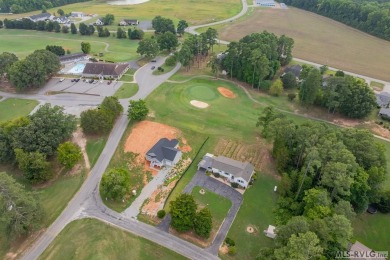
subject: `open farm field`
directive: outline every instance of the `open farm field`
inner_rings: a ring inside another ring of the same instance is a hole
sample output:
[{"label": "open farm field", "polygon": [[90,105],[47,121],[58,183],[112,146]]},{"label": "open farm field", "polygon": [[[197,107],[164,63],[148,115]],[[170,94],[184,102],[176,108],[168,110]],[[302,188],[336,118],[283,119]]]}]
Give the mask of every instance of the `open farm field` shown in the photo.
[{"label": "open farm field", "polygon": [[91,54],[93,55],[101,52],[105,55],[101,59],[118,62],[131,60],[136,58],[139,56],[136,52],[138,45],[138,41],[125,39],[117,39],[112,37],[104,38],[100,38],[96,36],[85,36],[69,34],[44,32],[25,30],[10,30],[0,30],[0,48],[1,52],[5,51],[15,53],[19,58],[23,58],[37,49],[44,49],[48,45],[61,45],[65,50],[69,49],[72,53],[81,52],[81,42],[90,42],[92,47]]},{"label": "open farm field", "polygon": [[293,52],[294,57],[303,59],[348,71],[375,78],[390,81],[390,75],[389,71],[390,63],[390,42],[374,37],[335,21],[313,13],[294,8],[287,9],[256,9],[247,19],[234,22],[222,27],[217,27],[221,39],[232,41],[237,40],[248,34],[256,32],[261,32],[265,30],[280,35],[284,34],[294,39],[295,45]]},{"label": "open farm field", "polygon": [[119,229],[110,226],[94,219],[84,219],[70,222],[55,239],[42,255],[40,259],[104,259],[139,259],[143,260],[156,259],[185,259],[184,257],[172,251],[145,239]]},{"label": "open farm field", "polygon": [[[97,14],[101,16],[110,13],[120,17],[126,17],[129,19],[150,20],[159,15],[169,17],[177,21],[183,19],[192,24],[201,24],[225,19],[235,15],[241,10],[241,1],[239,0],[183,0],[178,1],[166,0],[152,0],[143,4],[131,5],[110,5],[104,0],[96,0],[68,5],[60,7],[67,13],[74,11],[84,12],[87,14]],[[27,14],[9,15],[0,15],[0,20],[9,19],[14,19],[42,12],[40,11],[36,11]],[[57,11],[59,7],[48,9],[48,12],[52,13]]]}]

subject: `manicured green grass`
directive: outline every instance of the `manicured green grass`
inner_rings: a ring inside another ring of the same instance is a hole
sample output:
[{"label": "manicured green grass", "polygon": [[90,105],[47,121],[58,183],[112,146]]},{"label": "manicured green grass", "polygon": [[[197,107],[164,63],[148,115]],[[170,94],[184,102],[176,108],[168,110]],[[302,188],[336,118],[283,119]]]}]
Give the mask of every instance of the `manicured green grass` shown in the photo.
[{"label": "manicured green grass", "polygon": [[[387,165],[387,172],[385,181],[383,184],[384,189],[389,190],[390,190],[390,142],[387,142],[383,140],[379,139],[377,139],[377,143],[378,142],[384,145],[385,149],[385,153]],[[390,213],[389,216],[390,218]],[[389,225],[390,227],[390,224]]]},{"label": "manicured green grass", "polygon": [[237,40],[253,32],[261,32],[264,30],[280,35],[284,34],[294,39],[295,42],[293,52],[294,57],[300,58],[322,64],[326,64],[333,67],[388,81],[390,80],[390,75],[388,71],[390,56],[390,42],[369,35],[335,21],[313,13],[294,8],[284,9],[255,9],[252,15],[241,21],[237,21],[226,24],[223,28],[219,27],[220,38],[229,41]]},{"label": "manicured green grass", "polygon": [[94,219],[84,219],[71,222],[65,227],[40,257],[40,259],[113,259],[139,259],[143,260],[156,259],[184,259],[186,258],[170,250],[145,239],[119,229],[110,226],[104,223]]},{"label": "manicured green grass", "polygon": [[205,190],[205,194],[203,195],[199,192],[202,188],[198,186],[193,188],[192,193],[191,193],[199,207],[203,208],[206,207],[210,210],[212,217],[213,227],[213,231],[217,231],[225,218],[229,210],[232,205],[231,201],[225,198],[206,189]]},{"label": "manicured green grass", "polygon": [[370,86],[376,90],[381,90],[379,91],[383,90],[384,86],[384,84],[379,82],[373,81],[371,81]]},{"label": "manicured green grass", "polygon": [[34,100],[18,99],[14,98],[10,98],[0,102],[0,122],[2,121],[6,121],[14,119],[18,117],[25,116],[27,116],[39,103],[38,101]]},{"label": "manicured green grass", "polygon": [[99,52],[105,54],[101,59],[118,62],[132,60],[140,56],[135,52],[139,41],[124,39],[117,39],[112,37],[102,38],[95,36],[85,36],[69,34],[22,30],[13,30],[8,29],[4,30],[0,30],[0,50],[15,53],[19,58],[23,58],[37,49],[44,49],[49,43],[52,45],[59,45],[73,53],[81,51],[81,42],[85,41],[91,43],[91,54],[96,56]]},{"label": "manicured green grass", "polygon": [[354,234],[354,238],[370,248],[374,250],[381,251],[390,251],[390,227],[389,220],[390,214],[384,214],[378,213],[374,214],[364,213],[357,217],[353,222]]},{"label": "manicured green grass", "polygon": [[160,75],[165,74],[169,72],[174,68],[176,67],[174,66],[168,66],[164,64],[160,67],[164,69],[163,73],[162,71],[161,71],[156,68],[153,72],[152,74],[155,75]]},{"label": "manicured green grass", "polygon": [[[226,255],[219,255],[224,259],[255,259],[258,253],[260,248],[270,246],[273,244],[273,240],[265,236],[262,232],[270,225],[275,225],[273,210],[276,202],[277,196],[273,190],[277,182],[275,178],[269,175],[263,174],[258,174],[258,177],[253,186],[244,192],[244,200],[229,232],[227,236],[235,241],[237,250],[237,254],[233,257]],[[247,226],[252,226],[255,231],[251,234],[246,231]]]},{"label": "manicured green grass", "polygon": [[92,168],[98,159],[101,153],[104,148],[107,141],[108,136],[88,136],[87,138],[86,151]]},{"label": "manicured green grass", "polygon": [[125,74],[127,75],[123,75],[120,80],[120,81],[131,82],[134,80],[134,76],[133,75],[129,75]]},{"label": "manicured green grass", "polygon": [[114,95],[120,99],[124,99],[129,98],[133,96],[138,92],[139,88],[138,84],[134,83],[123,83],[121,86]]}]

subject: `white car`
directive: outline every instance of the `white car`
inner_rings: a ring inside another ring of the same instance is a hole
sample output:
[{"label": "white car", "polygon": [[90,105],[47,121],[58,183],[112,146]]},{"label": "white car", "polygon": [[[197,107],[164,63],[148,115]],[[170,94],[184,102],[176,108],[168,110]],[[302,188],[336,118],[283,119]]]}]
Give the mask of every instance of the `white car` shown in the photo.
[{"label": "white car", "polygon": [[60,78],[60,80],[58,81],[62,82],[66,79],[64,78]]}]

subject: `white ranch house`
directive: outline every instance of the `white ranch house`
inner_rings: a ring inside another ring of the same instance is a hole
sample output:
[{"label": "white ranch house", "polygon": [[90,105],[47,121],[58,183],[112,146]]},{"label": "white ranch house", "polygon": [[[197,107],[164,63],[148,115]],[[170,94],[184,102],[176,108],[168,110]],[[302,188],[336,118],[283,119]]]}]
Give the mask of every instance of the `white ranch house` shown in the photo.
[{"label": "white ranch house", "polygon": [[161,167],[172,167],[181,159],[182,153],[178,148],[179,143],[177,139],[168,140],[167,138],[162,138],[145,154],[145,159],[150,162],[150,168]]},{"label": "white ranch house", "polygon": [[254,173],[254,167],[251,163],[247,162],[242,162],[238,161],[222,156],[215,156],[211,154],[207,153],[198,165],[198,170],[204,170],[209,171],[215,174],[219,174],[220,176],[224,177],[231,183],[236,183],[242,187],[247,188],[249,184]]}]

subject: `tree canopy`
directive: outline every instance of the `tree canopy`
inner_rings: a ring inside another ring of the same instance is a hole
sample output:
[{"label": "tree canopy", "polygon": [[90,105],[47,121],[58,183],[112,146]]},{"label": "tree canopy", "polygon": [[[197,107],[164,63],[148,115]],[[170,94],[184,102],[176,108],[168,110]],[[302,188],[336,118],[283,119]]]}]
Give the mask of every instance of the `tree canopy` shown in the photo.
[{"label": "tree canopy", "polygon": [[8,73],[9,70],[14,63],[18,61],[18,59],[16,55],[12,53],[6,52],[4,52],[0,54],[0,78],[2,77],[4,73]]},{"label": "tree canopy", "polygon": [[197,205],[194,199],[191,195],[183,193],[174,200],[170,202],[170,213],[172,217],[171,225],[177,230],[181,232],[184,232],[192,229],[194,225],[194,221],[196,214]]},{"label": "tree canopy", "polygon": [[70,169],[78,162],[82,159],[82,155],[80,147],[75,144],[71,142],[67,141],[59,145],[57,149],[57,158],[60,163],[68,169]]},{"label": "tree canopy", "polygon": [[152,26],[155,31],[156,34],[164,33],[169,31],[170,32],[174,34],[176,34],[175,26],[172,20],[171,19],[159,16],[156,16],[152,21]]},{"label": "tree canopy", "polygon": [[143,100],[141,99],[137,101],[133,100],[130,100],[128,110],[128,116],[130,120],[140,121],[146,118],[147,114],[148,114],[149,110],[146,105],[146,102]]},{"label": "tree canopy", "polygon": [[111,169],[104,173],[100,184],[100,188],[104,196],[110,199],[115,200],[122,200],[129,191],[130,187],[130,177],[129,173],[126,169],[120,168]]},{"label": "tree canopy", "polygon": [[155,38],[147,38],[149,39],[144,39],[140,41],[137,49],[137,53],[144,56],[148,58],[152,58],[156,56],[159,52],[159,45]]}]

